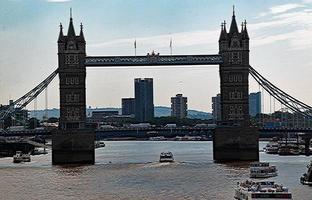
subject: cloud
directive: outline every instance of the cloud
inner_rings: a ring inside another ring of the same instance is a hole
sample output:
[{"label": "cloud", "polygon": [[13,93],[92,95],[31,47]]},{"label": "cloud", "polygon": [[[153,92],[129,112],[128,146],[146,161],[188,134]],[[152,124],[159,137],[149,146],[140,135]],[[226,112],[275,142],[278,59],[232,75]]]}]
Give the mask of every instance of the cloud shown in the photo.
[{"label": "cloud", "polygon": [[[288,3],[288,4],[284,4],[273,6],[269,8],[269,11],[260,13],[258,16],[258,18],[259,18],[269,15],[274,14],[272,15],[276,14],[279,14],[284,13],[297,8],[302,8],[307,6],[302,4]],[[312,3],[312,0],[308,0],[311,1]]]},{"label": "cloud", "polygon": [[305,5],[300,4],[288,3],[290,4],[285,4],[271,7],[270,9],[270,13],[274,14],[278,14],[286,12],[293,9],[298,8],[305,7]]},{"label": "cloud", "polygon": [[[253,47],[272,44],[278,42],[283,42],[289,45],[290,49],[296,50],[312,48],[312,41],[308,40],[312,34],[312,9],[306,7],[300,4],[285,4],[283,5],[275,6],[270,8],[270,12],[275,14],[273,16],[269,17],[264,16],[260,18],[259,22],[250,23],[248,26],[249,33],[251,37],[251,44]],[[214,30],[201,30],[186,32],[175,33],[170,35],[166,34],[136,38],[138,47],[145,49],[150,48],[154,49],[169,48],[170,37],[173,37],[173,47],[176,48],[183,49],[183,47],[198,46],[205,46],[206,48],[213,49],[217,48],[217,43],[220,31],[218,28]],[[106,49],[126,47],[127,48],[132,48],[135,38],[120,38],[112,41],[92,43],[88,45],[94,49],[99,49],[103,48]],[[299,9],[292,10],[297,7]]]}]

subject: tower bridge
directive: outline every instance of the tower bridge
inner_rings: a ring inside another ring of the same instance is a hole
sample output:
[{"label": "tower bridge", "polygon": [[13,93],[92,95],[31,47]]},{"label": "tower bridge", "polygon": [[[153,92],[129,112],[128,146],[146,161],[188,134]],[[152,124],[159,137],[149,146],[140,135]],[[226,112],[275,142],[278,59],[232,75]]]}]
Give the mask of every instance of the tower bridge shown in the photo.
[{"label": "tower bridge", "polygon": [[[64,34],[62,24],[60,28],[58,40],[58,69],[46,80],[41,84],[29,92],[12,105],[18,108],[23,108],[47,86],[55,76],[57,72],[59,76],[60,102],[60,109],[59,130],[53,133],[52,160],[53,164],[82,163],[94,164],[94,130],[87,129],[86,124],[86,67],[141,66],[180,65],[219,65],[220,86],[221,100],[221,119],[220,124],[215,131],[213,141],[214,155],[214,160],[218,161],[241,160],[259,160],[258,145],[258,128],[250,126],[248,97],[249,95],[249,73],[268,92],[276,99],[291,110],[312,120],[312,108],[282,91],[262,76],[253,68],[249,64],[249,38],[246,21],[242,23],[241,29],[239,32],[234,11],[229,31],[227,31],[225,22],[221,24],[221,30],[219,40],[219,51],[217,54],[197,55],[161,55],[153,53],[145,56],[86,56],[86,42],[83,31],[83,27],[81,24],[79,34],[76,34],[73,23],[73,19],[71,15],[67,35]],[[0,120],[14,111],[12,107],[0,111]]]}]

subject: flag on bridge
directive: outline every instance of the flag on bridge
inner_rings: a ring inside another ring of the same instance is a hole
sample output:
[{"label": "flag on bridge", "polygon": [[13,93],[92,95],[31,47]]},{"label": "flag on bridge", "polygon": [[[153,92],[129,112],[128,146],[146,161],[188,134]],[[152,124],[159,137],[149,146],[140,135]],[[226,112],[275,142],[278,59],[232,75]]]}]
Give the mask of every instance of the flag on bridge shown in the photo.
[{"label": "flag on bridge", "polygon": [[172,54],[172,36],[170,39],[170,45],[169,43],[170,51],[171,56]]},{"label": "flag on bridge", "polygon": [[136,57],[136,51],[137,43],[136,45],[136,40],[135,38],[134,45],[135,55]]}]

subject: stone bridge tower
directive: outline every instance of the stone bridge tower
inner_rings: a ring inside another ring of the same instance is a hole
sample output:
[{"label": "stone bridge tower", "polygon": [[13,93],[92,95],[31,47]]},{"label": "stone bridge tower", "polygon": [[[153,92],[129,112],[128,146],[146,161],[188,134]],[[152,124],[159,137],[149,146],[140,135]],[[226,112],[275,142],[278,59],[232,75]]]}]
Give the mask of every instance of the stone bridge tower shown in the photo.
[{"label": "stone bridge tower", "polygon": [[221,118],[223,122],[230,123],[243,126],[249,126],[249,92],[248,87],[249,65],[249,38],[246,25],[246,21],[242,23],[241,32],[239,32],[236,21],[234,10],[231,23],[229,32],[227,33],[225,21],[221,26],[222,27],[219,40],[219,54],[222,55],[223,63],[220,67],[220,75],[221,103]]},{"label": "stone bridge tower", "polygon": [[86,43],[84,37],[82,24],[81,23],[80,34],[76,35],[74,28],[72,15],[70,19],[67,35],[63,34],[62,25],[60,25],[60,29],[58,41],[58,65],[60,96],[60,108],[59,131],[53,135],[52,161],[54,164],[79,163],[94,163],[94,135],[91,131],[86,129],[86,83],[85,85],[86,73],[85,61],[86,53]]},{"label": "stone bridge tower", "polygon": [[219,69],[221,98],[221,124],[215,133],[214,142],[214,159],[222,161],[233,160],[258,160],[258,135],[254,129],[250,127],[249,110],[249,38],[246,23],[246,21],[242,23],[240,32],[236,22],[235,12],[233,7],[233,14],[229,32],[227,32],[225,22],[221,24],[221,31],[219,41],[219,53],[223,59],[223,64],[221,64]]}]

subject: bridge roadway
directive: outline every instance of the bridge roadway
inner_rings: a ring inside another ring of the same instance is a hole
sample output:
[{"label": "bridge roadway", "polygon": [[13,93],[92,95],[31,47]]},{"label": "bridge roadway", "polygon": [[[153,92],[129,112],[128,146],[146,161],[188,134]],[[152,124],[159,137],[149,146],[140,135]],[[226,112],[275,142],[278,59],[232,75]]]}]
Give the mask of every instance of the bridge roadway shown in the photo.
[{"label": "bridge roadway", "polygon": [[222,56],[217,54],[213,55],[161,55],[153,53],[145,56],[87,56],[85,60],[85,67],[114,67],[119,66],[117,67],[124,66],[149,66],[172,65],[215,65],[222,64],[223,62]]},{"label": "bridge roadway", "polygon": [[[122,128],[100,129],[96,129],[95,131],[97,135],[101,135],[105,134],[108,136],[117,136],[119,135],[124,136],[128,133],[131,135],[140,134],[138,135],[147,134],[151,136],[156,136],[154,135],[160,136],[163,134],[167,135],[171,133],[176,134],[176,133],[183,134],[203,134],[212,133],[216,127],[178,127],[174,128],[164,127],[140,127],[142,128],[136,127],[126,127],[128,128],[120,127]],[[278,135],[284,133],[305,133],[312,136],[312,128],[259,128],[260,136],[273,135]],[[8,137],[19,136],[34,136],[38,135],[45,136],[52,136],[52,130],[38,130],[24,129],[26,130],[14,131],[0,131],[0,136]]]}]

